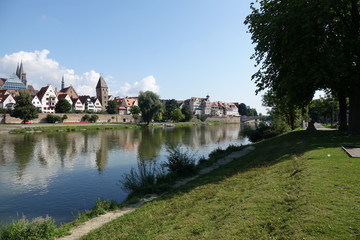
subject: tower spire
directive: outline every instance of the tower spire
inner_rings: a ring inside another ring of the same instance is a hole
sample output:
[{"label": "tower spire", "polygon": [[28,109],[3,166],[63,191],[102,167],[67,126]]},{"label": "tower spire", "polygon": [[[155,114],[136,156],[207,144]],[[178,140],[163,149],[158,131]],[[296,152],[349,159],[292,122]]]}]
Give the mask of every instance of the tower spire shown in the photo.
[{"label": "tower spire", "polygon": [[64,89],[64,75],[62,75],[61,89],[61,90]]}]

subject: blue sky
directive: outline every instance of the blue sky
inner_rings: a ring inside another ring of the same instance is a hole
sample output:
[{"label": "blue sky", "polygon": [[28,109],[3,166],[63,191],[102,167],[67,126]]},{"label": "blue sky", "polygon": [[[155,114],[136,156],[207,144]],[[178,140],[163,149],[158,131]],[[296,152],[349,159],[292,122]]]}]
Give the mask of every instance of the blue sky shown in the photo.
[{"label": "blue sky", "polygon": [[28,82],[38,88],[51,84],[59,89],[62,75],[65,79],[65,85],[73,85],[80,94],[94,95],[99,74],[103,75],[109,86],[111,94],[122,97],[137,95],[140,90],[151,90],[156,92],[164,99],[176,98],[182,100],[192,97],[204,97],[209,94],[211,101],[243,102],[265,114],[266,110],[261,105],[261,95],[255,96],[255,85],[250,76],[255,72],[254,61],[249,59],[254,51],[247,28],[243,23],[245,18],[250,12],[250,0],[125,0],[105,0],[101,1],[65,0],[58,1],[46,0],[0,0],[0,28],[2,37],[0,39],[0,77],[7,77],[16,70],[16,63],[22,60],[28,78]]}]

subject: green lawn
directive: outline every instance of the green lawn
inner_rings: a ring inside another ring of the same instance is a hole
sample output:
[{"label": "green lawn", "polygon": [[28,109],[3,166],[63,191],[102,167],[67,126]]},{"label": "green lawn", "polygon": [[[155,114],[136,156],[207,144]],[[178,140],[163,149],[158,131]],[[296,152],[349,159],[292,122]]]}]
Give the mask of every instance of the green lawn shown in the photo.
[{"label": "green lawn", "polygon": [[255,144],[256,150],[245,156],[162,197],[126,215],[111,222],[87,235],[82,239],[360,239],[360,158],[350,158],[339,146],[343,144],[360,144],[360,136],[350,136],[334,131],[297,131]]}]

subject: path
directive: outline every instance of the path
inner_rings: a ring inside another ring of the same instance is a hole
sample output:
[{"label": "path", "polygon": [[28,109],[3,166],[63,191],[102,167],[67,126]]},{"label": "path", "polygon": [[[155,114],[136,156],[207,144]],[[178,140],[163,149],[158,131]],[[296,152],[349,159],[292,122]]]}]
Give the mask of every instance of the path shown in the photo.
[{"label": "path", "polygon": [[335,128],[328,128],[323,126],[322,124],[318,123],[314,123],[314,125],[317,131],[318,130],[323,131],[327,131],[338,130]]},{"label": "path", "polygon": [[[120,210],[113,211],[99,216],[88,221],[71,230],[71,234],[67,236],[57,239],[60,240],[74,240],[78,239],[87,234],[91,231],[102,226],[107,223],[127,213],[131,212],[135,210],[144,204],[160,197],[156,195],[148,195],[138,203],[129,206]],[[209,173],[215,169],[227,164],[234,160],[243,156],[256,149],[254,146],[249,146],[240,151],[234,152],[219,160],[211,166],[201,170],[198,175],[188,178],[182,180],[175,183],[174,188],[181,186],[197,178],[202,175]]]}]

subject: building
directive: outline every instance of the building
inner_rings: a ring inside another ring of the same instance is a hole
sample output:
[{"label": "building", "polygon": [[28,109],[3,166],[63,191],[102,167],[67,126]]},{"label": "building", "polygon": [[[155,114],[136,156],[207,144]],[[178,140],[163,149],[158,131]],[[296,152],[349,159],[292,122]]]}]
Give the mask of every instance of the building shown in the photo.
[{"label": "building", "polygon": [[102,110],[102,106],[98,98],[94,97],[91,97],[91,101],[93,102],[95,108],[95,112],[101,112]]},{"label": "building", "polygon": [[79,99],[83,106],[84,106],[84,110],[86,110],[90,112],[95,112],[95,106],[90,97],[91,96],[85,95],[83,96],[79,96]]},{"label": "building", "polygon": [[75,90],[72,86],[68,86],[70,87],[62,88],[60,91],[60,92],[65,93],[71,97],[69,98],[75,98],[76,100],[79,96]]},{"label": "building", "polygon": [[55,91],[51,85],[48,85],[48,86],[41,88],[37,95],[38,98],[41,104],[42,109],[40,110],[44,113],[55,113],[55,106],[58,100]]},{"label": "building", "polygon": [[108,101],[109,97],[108,92],[108,87],[103,77],[101,75],[100,77],[96,87],[96,93],[97,97],[99,100],[102,106],[102,110],[105,111],[108,105]]},{"label": "building", "polygon": [[22,90],[27,89],[26,86],[22,80],[18,78],[19,77],[15,74],[12,74],[10,78],[6,79],[5,83],[3,84],[1,88],[4,89],[10,89],[18,91],[24,89]]},{"label": "building", "polygon": [[0,93],[0,108],[5,109],[14,109],[16,102],[13,96],[6,90],[1,90]]},{"label": "building", "polygon": [[27,86],[27,82],[26,73],[24,71],[22,61],[19,67],[19,65],[17,66],[16,75],[22,82],[25,86],[25,87]]}]

